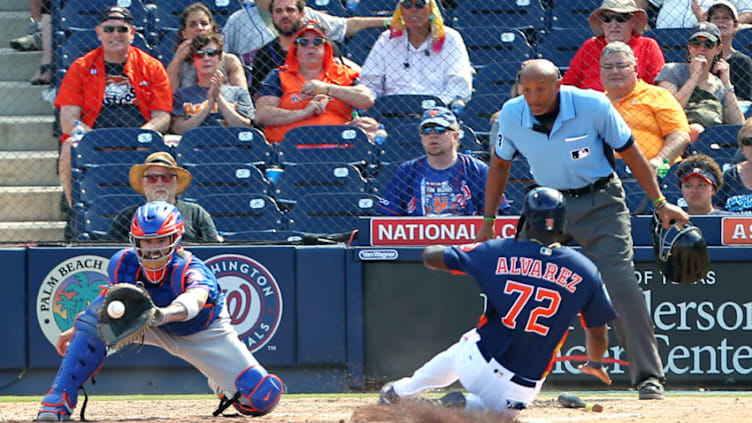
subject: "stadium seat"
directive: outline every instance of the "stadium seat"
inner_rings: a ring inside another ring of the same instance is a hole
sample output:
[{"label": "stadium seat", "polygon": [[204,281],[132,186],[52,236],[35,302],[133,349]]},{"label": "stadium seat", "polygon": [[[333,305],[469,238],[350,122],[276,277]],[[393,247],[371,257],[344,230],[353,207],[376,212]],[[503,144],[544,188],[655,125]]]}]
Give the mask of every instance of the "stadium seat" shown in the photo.
[{"label": "stadium seat", "polygon": [[281,228],[283,221],[283,215],[274,200],[267,195],[246,193],[248,194],[218,194],[203,196],[197,201],[211,214],[219,233],[224,236],[226,233],[248,231],[263,231]]},{"label": "stadium seat", "polygon": [[[197,0],[171,0],[169,1],[162,1],[158,2],[155,14],[155,26],[161,30],[168,29],[179,29],[180,23],[180,15],[185,8]],[[242,7],[242,1],[238,0],[204,0],[200,2],[208,7],[218,25],[220,30],[231,14]]]},{"label": "stadium seat", "polygon": [[307,163],[335,162],[362,165],[373,162],[373,147],[364,131],[357,127],[345,125],[298,126],[287,132],[283,140],[279,145],[279,160],[284,165]]},{"label": "stadium seat", "polygon": [[79,168],[108,164],[125,164],[132,165],[138,163],[143,163],[148,155],[157,151],[171,151],[164,143],[161,135],[155,131],[136,128],[104,128],[90,131],[86,133],[79,144],[72,149],[72,168]]},{"label": "stadium seat", "polygon": [[684,62],[688,53],[687,46],[687,42],[694,29],[691,28],[666,28],[662,29],[654,29],[646,31],[643,35],[654,39],[658,42],[664,54],[665,62]]},{"label": "stadium seat", "polygon": [[[61,44],[58,56],[58,69],[67,69],[75,60],[101,45],[101,43],[98,39],[95,30],[90,29],[84,30],[76,30],[70,31],[69,35],[60,41]],[[151,48],[141,33],[136,33],[132,45],[141,49],[148,53],[151,53]],[[59,32],[58,36],[63,36]]]},{"label": "stadium seat", "polygon": [[227,232],[222,235],[225,242],[238,242],[249,243],[272,244],[305,244],[311,238],[306,234],[295,231],[271,229],[271,230],[246,231],[232,232]]},{"label": "stadium seat", "polygon": [[732,163],[735,155],[738,149],[737,135],[742,125],[717,125],[706,128],[698,137],[696,141],[689,146],[689,153],[700,153],[705,154],[713,158],[722,168],[724,164]]},{"label": "stadium seat", "polygon": [[344,54],[347,58],[360,65],[363,65],[374,44],[380,35],[385,30],[382,28],[368,28],[360,31],[351,37],[350,37],[346,44]]},{"label": "stadium seat", "polygon": [[268,182],[259,169],[252,165],[232,163],[214,163],[212,164],[188,165],[184,167],[192,174],[192,182],[182,195],[184,199],[195,201],[213,194],[268,194],[269,190]]},{"label": "stadium seat", "polygon": [[[665,177],[658,179],[660,189],[662,193],[666,198],[669,203],[675,204],[679,204],[680,200],[684,202],[679,182],[678,181],[676,175],[677,170],[681,164],[681,162],[675,163],[677,164],[672,165]],[[686,206],[685,201],[684,204]]]},{"label": "stadium seat", "polygon": [[[391,17],[397,4],[396,0],[359,0],[357,7],[353,10],[348,10],[348,13],[353,16],[382,16]],[[323,0],[315,0],[317,2]]]},{"label": "stadium seat", "polygon": [[520,215],[524,198],[527,191],[528,187],[534,184],[534,182],[530,180],[510,180],[506,184],[505,195],[510,208],[505,212],[509,215]]},{"label": "stadium seat", "polygon": [[143,203],[145,201],[143,195],[135,194],[118,194],[106,195],[94,198],[92,202],[79,210],[80,222],[78,237],[79,240],[104,240],[110,225],[116,215],[124,208],[131,205]]},{"label": "stadium seat", "polygon": [[73,169],[73,204],[89,204],[95,199],[104,195],[125,194],[135,194],[129,182],[129,172],[132,164],[105,164],[103,165],[93,165],[78,169]]},{"label": "stadium seat", "polygon": [[[426,154],[421,142],[421,138],[418,129],[418,124],[409,123],[400,125],[392,129],[387,140],[381,147],[379,159],[381,163],[399,163],[419,157]],[[473,130],[466,126],[461,127],[460,150],[461,152],[482,150],[483,148],[478,142],[477,138]]]},{"label": "stadium seat", "polygon": [[554,0],[551,10],[552,19],[551,20],[551,28],[577,28],[581,30],[585,29],[587,34],[591,35],[588,18],[592,11],[599,8],[602,2],[601,0],[578,0],[574,1],[562,0]]},{"label": "stadium seat", "polygon": [[203,126],[186,131],[176,149],[176,160],[183,165],[191,165],[215,163],[242,163],[250,165],[259,165],[273,163],[273,149],[260,131],[256,129],[243,127]]},{"label": "stadium seat", "polygon": [[541,57],[549,60],[562,69],[568,68],[571,61],[584,42],[593,35],[589,30],[585,30],[581,28],[559,28],[552,30],[544,35],[536,48],[537,53]]},{"label": "stadium seat", "polygon": [[325,193],[323,194],[310,194],[302,197],[287,216],[290,220],[289,229],[308,233],[329,234],[348,232],[358,228],[358,216],[374,215],[374,209],[379,198],[373,194],[361,193]]},{"label": "stadium seat", "polygon": [[640,184],[636,179],[623,179],[622,183],[626,196],[626,203],[631,215],[642,215],[651,214],[653,210],[652,202],[651,201]]},{"label": "stadium seat", "polygon": [[377,168],[373,176],[368,179],[368,191],[380,195],[385,191],[387,186],[391,180],[397,168],[399,167],[400,163],[395,163],[381,162]]},{"label": "stadium seat", "polygon": [[152,55],[161,61],[166,67],[173,57],[175,50],[175,44],[177,36],[177,30],[172,30],[168,29],[162,31],[158,41],[152,45]]},{"label": "stadium seat", "polygon": [[308,1],[307,5],[314,9],[322,11],[330,15],[335,16],[339,16],[344,17],[348,15],[348,11],[343,4],[342,0],[314,0],[312,1]]},{"label": "stadium seat", "polygon": [[528,162],[525,158],[521,157],[517,157],[512,160],[510,169],[509,180],[525,182],[533,184],[533,175],[530,166]]},{"label": "stadium seat", "polygon": [[366,181],[361,175],[360,171],[352,165],[345,163],[306,163],[308,164],[287,166],[274,185],[274,196],[278,202],[288,204],[295,204],[299,198],[311,193],[335,193],[350,192],[355,193],[364,192],[366,188]]},{"label": "stadium seat", "polygon": [[471,128],[480,139],[488,139],[491,125],[490,120],[491,115],[500,110],[502,106],[509,98],[509,92],[501,92],[492,94],[474,95],[467,104],[460,117],[464,125]]},{"label": "stadium seat", "polygon": [[[59,16],[59,25],[55,30],[90,30],[96,27],[99,23],[99,19],[102,11],[112,6],[122,5],[124,3],[116,0],[86,0],[76,1],[73,0],[69,1],[65,1]],[[140,29],[147,27],[148,21],[148,13],[141,0],[129,0],[126,4],[134,19],[135,26]]]},{"label": "stadium seat", "polygon": [[738,30],[734,36],[732,44],[734,48],[749,56],[752,55],[752,28]]},{"label": "stadium seat", "polygon": [[524,28],[543,28],[545,12],[539,0],[520,1],[502,0],[467,0],[458,2],[452,13],[454,27],[481,26],[490,26]]},{"label": "stadium seat", "polygon": [[631,170],[627,164],[621,159],[615,159],[614,169],[618,176],[622,179],[628,179],[635,178]]},{"label": "stadium seat", "polygon": [[443,102],[437,97],[429,95],[423,95],[415,94],[413,95],[390,95],[378,97],[375,101],[373,106],[368,110],[368,115],[385,125],[386,129],[391,133],[395,127],[401,124],[408,123],[415,124],[415,128],[419,123],[424,109],[440,106],[445,106]]},{"label": "stadium seat", "polygon": [[[480,68],[503,59],[508,62],[521,62],[531,57],[532,49],[526,37],[520,30],[510,27],[500,26],[472,26],[457,28],[464,40],[472,66],[476,68]],[[477,2],[463,2],[462,4],[475,3]],[[519,69],[519,65],[515,67],[515,71]]]},{"label": "stadium seat", "polygon": [[516,82],[518,72],[520,68],[521,62],[505,62],[493,62],[479,69],[475,75],[473,82],[474,96],[478,95],[502,93],[510,93],[512,88]]}]

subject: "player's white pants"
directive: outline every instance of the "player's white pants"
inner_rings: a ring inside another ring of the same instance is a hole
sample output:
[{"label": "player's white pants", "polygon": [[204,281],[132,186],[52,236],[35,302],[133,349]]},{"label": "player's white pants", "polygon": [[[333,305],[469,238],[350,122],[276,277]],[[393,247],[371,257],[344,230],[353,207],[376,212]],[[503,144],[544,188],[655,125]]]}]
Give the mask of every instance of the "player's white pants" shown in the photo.
[{"label": "player's white pants", "polygon": [[401,379],[394,383],[395,392],[401,397],[412,397],[430,389],[447,386],[459,379],[464,388],[471,394],[467,396],[467,410],[482,410],[487,409],[513,416],[518,415],[519,409],[509,409],[509,405],[520,404],[526,407],[535,399],[543,384],[543,380],[537,382],[535,387],[524,387],[510,380],[515,374],[494,360],[486,361],[478,349],[476,344],[480,338],[474,328],[462,336],[459,341],[427,362],[410,377]]}]

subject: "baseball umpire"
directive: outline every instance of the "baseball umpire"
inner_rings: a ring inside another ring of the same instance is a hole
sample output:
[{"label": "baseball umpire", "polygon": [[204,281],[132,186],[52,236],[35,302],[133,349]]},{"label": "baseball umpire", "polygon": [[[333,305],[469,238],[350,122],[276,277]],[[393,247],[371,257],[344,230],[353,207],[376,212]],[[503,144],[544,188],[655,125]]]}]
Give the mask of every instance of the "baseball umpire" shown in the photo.
[{"label": "baseball umpire", "polygon": [[554,189],[541,187],[530,191],[524,199],[518,233],[524,230],[529,240],[509,239],[495,239],[487,242],[452,247],[430,246],[423,251],[424,263],[429,268],[469,274],[477,281],[486,299],[486,308],[476,328],[462,335],[459,341],[427,362],[410,377],[387,383],[381,390],[380,404],[393,404],[403,399],[412,398],[429,389],[448,386],[458,379],[469,393],[452,392],[440,399],[442,405],[463,407],[472,411],[491,410],[514,417],[534,400],[539,392],[560,344],[575,316],[581,312],[585,328],[589,372],[608,385],[611,381],[601,361],[608,346],[607,322],[617,318],[596,266],[582,254],[557,242],[565,229],[566,204],[562,194]]},{"label": "baseball umpire", "polygon": [[[108,266],[111,291],[122,283],[142,285],[156,307],[148,329],[143,336],[143,343],[159,347],[190,363],[207,376],[210,385],[221,399],[220,409],[224,411],[231,403],[240,414],[255,416],[266,414],[276,406],[284,389],[280,378],[267,372],[240,341],[237,333],[231,325],[223,294],[212,271],[200,260],[180,247],[185,224],[180,213],[171,203],[159,201],[147,203],[138,208],[131,222],[130,235],[131,248],[120,250],[113,255]],[[60,334],[55,347],[64,358],[50,390],[42,400],[38,415],[40,421],[69,421],[77,402],[77,391],[104,363],[107,348],[97,331],[103,319],[99,314],[106,296],[99,296],[75,320],[74,327]]]}]

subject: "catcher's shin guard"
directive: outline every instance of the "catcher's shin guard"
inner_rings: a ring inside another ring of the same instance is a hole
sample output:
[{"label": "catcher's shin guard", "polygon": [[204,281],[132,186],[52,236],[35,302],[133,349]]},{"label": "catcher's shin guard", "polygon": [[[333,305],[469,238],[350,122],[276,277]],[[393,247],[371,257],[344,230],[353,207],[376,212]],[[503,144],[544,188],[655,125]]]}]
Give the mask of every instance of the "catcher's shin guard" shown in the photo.
[{"label": "catcher's shin guard", "polygon": [[233,404],[236,410],[242,414],[255,417],[264,415],[272,411],[279,401],[284,386],[280,378],[276,375],[267,373],[263,368],[257,366],[246,369],[236,380],[236,386],[240,395],[239,397]]},{"label": "catcher's shin guard", "polygon": [[69,420],[77,401],[78,389],[92,376],[97,372],[104,362],[106,351],[105,343],[97,337],[97,313],[103,297],[98,297],[90,305],[76,320],[74,325],[76,330],[71,340],[58,372],[50,390],[42,400],[38,415],[38,421],[64,421]]}]

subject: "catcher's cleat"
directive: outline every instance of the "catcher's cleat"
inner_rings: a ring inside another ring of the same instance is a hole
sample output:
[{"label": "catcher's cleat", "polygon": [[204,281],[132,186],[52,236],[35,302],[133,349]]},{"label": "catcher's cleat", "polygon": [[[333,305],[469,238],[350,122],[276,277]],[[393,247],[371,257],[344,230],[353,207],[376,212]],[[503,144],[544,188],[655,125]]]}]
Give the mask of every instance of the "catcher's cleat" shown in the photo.
[{"label": "catcher's cleat", "polygon": [[70,421],[72,409],[68,408],[67,403],[62,403],[64,404],[54,406],[52,405],[44,405],[40,407],[37,417],[36,421]]},{"label": "catcher's cleat", "polygon": [[446,394],[438,399],[438,405],[443,407],[450,408],[464,409],[466,405],[466,401],[465,397],[463,393],[459,391],[453,391]]},{"label": "catcher's cleat", "polygon": [[399,402],[400,396],[396,392],[393,386],[394,382],[388,382],[381,388],[379,400],[378,405],[393,405]]}]

